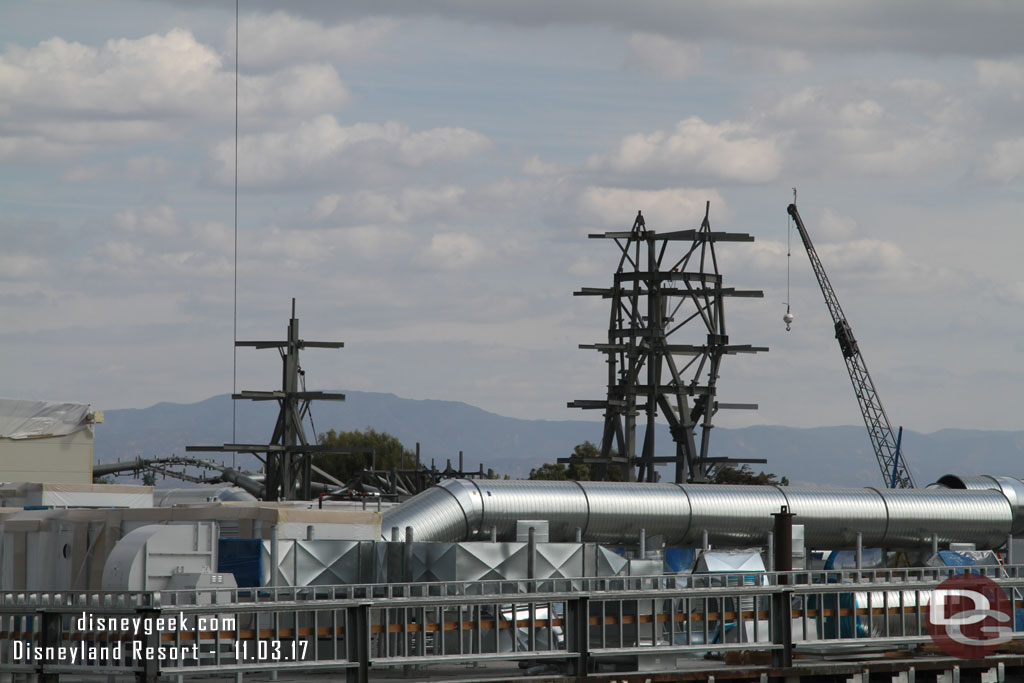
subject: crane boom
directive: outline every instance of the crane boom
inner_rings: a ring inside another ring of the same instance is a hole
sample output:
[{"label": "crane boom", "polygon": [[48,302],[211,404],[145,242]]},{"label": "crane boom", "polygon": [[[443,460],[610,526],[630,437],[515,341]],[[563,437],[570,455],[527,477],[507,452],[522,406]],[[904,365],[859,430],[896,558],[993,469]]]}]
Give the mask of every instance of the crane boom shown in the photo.
[{"label": "crane boom", "polygon": [[844,358],[853,387],[885,484],[895,488],[914,488],[914,483],[906,462],[905,454],[901,453],[899,441],[895,435],[851,328],[848,323],[822,264],[799,214],[795,204],[789,204],[788,211],[794,221],[809,258],[813,270],[834,323],[835,335]]}]

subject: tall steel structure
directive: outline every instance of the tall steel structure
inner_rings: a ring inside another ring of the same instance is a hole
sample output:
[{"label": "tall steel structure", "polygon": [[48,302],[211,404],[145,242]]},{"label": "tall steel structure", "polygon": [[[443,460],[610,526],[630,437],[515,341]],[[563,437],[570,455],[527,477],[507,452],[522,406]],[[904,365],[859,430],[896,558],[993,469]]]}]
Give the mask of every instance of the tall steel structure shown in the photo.
[{"label": "tall steel structure", "polygon": [[[725,322],[724,300],[729,297],[762,297],[762,291],[723,287],[715,251],[717,242],[752,242],[752,235],[712,231],[709,226],[709,201],[700,229],[659,233],[648,229],[640,211],[630,231],[590,234],[590,238],[612,240],[621,252],[611,288],[582,288],[575,296],[599,296],[612,302],[607,343],[579,345],[606,354],[608,389],[606,400],[576,400],[567,404],[572,407],[603,410],[605,419],[600,456],[581,460],[597,469],[598,476],[606,477],[608,467],[619,467],[622,480],[655,482],[657,464],[675,464],[674,481],[706,482],[716,466],[728,462],[766,462],[762,459],[736,460],[709,457],[712,418],[719,409],[757,409],[756,404],[734,404],[718,402],[716,385],[724,355],[768,351],[765,347],[730,344]],[[674,443],[674,455],[658,457],[655,450],[655,425],[659,413],[668,424]],[[685,328],[697,335],[698,343],[675,343],[669,339]],[[637,448],[637,426],[643,430],[642,444]],[[579,458],[559,461],[581,462]]]},{"label": "tall steel structure", "polygon": [[886,486],[893,488],[914,488],[914,482],[900,447],[900,439],[895,435],[851,328],[843,312],[837,297],[794,203],[788,206],[788,213],[793,218],[833,321],[835,332],[864,421]]},{"label": "tall steel structure", "polygon": [[303,421],[308,416],[312,400],[344,401],[345,397],[341,394],[305,390],[304,372],[299,363],[300,349],[311,348],[340,349],[345,345],[341,342],[319,342],[302,340],[299,336],[299,321],[295,316],[295,300],[292,298],[292,312],[285,341],[237,341],[235,346],[262,349],[275,348],[280,352],[282,363],[282,389],[278,391],[245,391],[232,395],[232,400],[277,401],[280,408],[270,444],[225,444],[221,446],[188,446],[187,451],[243,452],[258,455],[264,453],[264,470],[265,480],[262,497],[266,500],[309,500],[312,496],[312,454],[316,452],[341,452],[337,448],[310,443],[303,428]]}]

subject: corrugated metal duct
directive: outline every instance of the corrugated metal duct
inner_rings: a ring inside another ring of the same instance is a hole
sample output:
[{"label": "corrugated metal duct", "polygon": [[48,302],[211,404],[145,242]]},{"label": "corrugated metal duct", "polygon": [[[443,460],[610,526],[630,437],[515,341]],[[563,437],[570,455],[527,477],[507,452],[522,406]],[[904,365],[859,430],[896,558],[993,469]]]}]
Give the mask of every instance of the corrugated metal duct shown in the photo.
[{"label": "corrugated metal duct", "polygon": [[935,534],[940,544],[969,541],[981,549],[1001,547],[1009,534],[1024,532],[1024,483],[1009,477],[970,478],[971,487],[952,488],[946,483],[927,489],[863,489],[646,483],[498,480],[448,480],[383,513],[382,530],[387,539],[393,526],[403,539],[406,527],[413,527],[415,540],[455,542],[488,538],[492,525],[500,538],[514,538],[517,519],[547,519],[552,542],[573,540],[578,527],[585,541],[604,543],[635,543],[642,527],[649,537],[662,535],[670,545],[697,545],[706,530],[710,542],[719,545],[760,545],[774,526],[771,515],[786,504],[797,516],[794,523],[803,524],[807,544],[824,548],[852,547],[859,531],[865,546],[898,548],[927,547]]}]

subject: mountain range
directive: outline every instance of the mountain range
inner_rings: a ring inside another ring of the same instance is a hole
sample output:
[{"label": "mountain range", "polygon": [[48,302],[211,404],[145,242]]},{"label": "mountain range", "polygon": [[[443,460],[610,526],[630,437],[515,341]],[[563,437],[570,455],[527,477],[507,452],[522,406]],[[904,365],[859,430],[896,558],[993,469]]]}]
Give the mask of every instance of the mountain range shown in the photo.
[{"label": "mountain range", "polygon": [[[526,420],[501,416],[461,402],[405,399],[392,394],[350,391],[345,402],[313,403],[311,427],[307,421],[307,434],[370,428],[390,433],[411,450],[419,442],[422,462],[444,468],[449,460],[456,466],[460,449],[464,453],[466,470],[489,469],[514,477],[526,477],[532,468],[571,454],[574,446],[587,440],[598,443],[602,432],[601,422],[566,420]],[[183,455],[188,445],[220,445],[226,443],[266,443],[273,430],[277,412],[277,403],[237,401],[232,438],[232,401],[226,393],[192,404],[159,403],[145,409],[105,410],[105,422],[96,426],[94,453],[97,462]],[[735,429],[716,427],[712,433],[711,452],[714,457],[765,458],[768,462],[751,468],[788,477],[792,485],[882,486],[882,479],[864,426],[797,428],[778,426],[753,426]],[[1024,476],[1024,431],[993,431],[945,429],[927,435],[904,430],[903,443],[907,462],[918,486],[926,485],[946,473]],[[260,464],[252,455],[238,455],[240,468],[257,470]],[[660,453],[671,442],[667,427],[661,426],[657,438]],[[196,454],[200,457],[230,463],[232,454]]]}]

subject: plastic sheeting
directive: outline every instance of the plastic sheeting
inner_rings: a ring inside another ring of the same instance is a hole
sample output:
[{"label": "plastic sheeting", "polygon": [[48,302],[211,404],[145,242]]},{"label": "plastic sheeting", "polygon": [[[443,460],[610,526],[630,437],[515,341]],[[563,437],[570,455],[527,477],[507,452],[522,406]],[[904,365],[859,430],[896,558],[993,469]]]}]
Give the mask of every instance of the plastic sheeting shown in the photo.
[{"label": "plastic sheeting", "polygon": [[92,425],[89,421],[90,406],[86,404],[39,401],[0,398],[0,438],[19,439],[68,435],[83,429],[92,429]]}]

